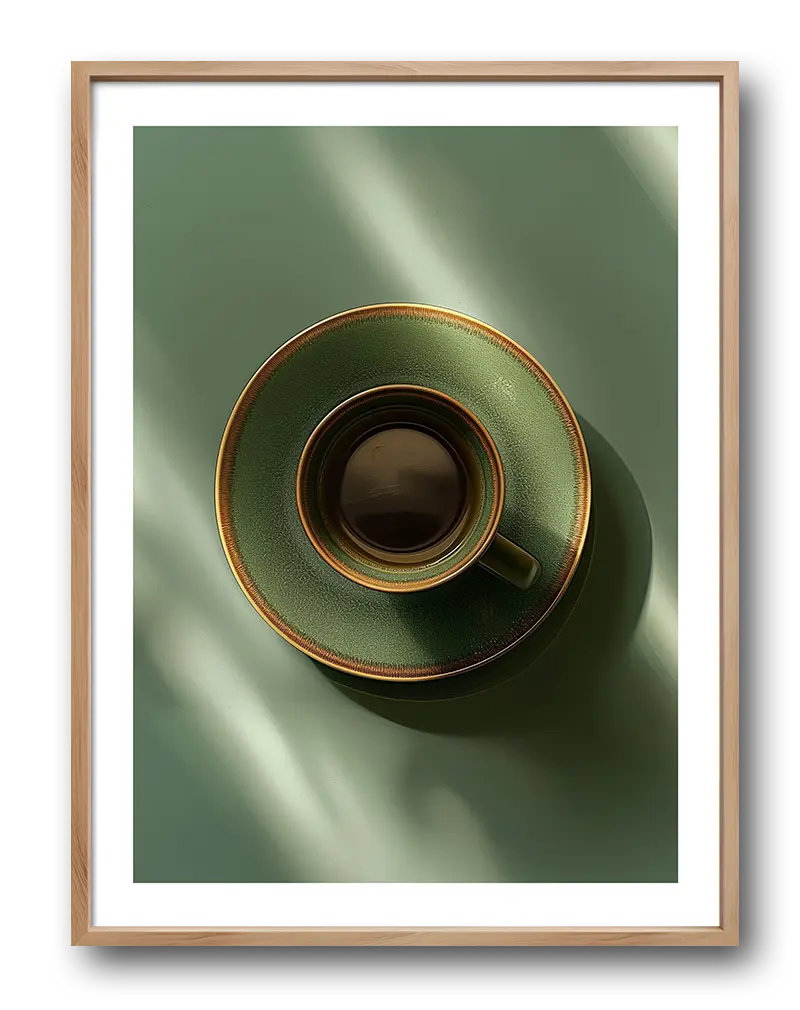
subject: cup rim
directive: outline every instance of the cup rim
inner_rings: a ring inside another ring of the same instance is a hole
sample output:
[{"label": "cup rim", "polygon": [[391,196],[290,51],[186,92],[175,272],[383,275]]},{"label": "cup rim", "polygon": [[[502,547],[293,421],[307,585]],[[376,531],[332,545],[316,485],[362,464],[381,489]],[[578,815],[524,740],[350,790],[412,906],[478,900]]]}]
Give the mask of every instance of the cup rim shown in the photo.
[{"label": "cup rim", "polygon": [[[301,523],[312,545],[320,556],[335,570],[351,581],[368,588],[391,593],[405,593],[429,589],[451,580],[473,565],[488,548],[498,529],[504,504],[505,480],[501,457],[494,440],[484,425],[469,408],[453,397],[434,388],[409,383],[391,383],[363,390],[344,400],[325,415],[315,427],[304,445],[297,466],[295,488],[296,502]],[[476,430],[485,448],[496,480],[494,500],[484,531],[471,550],[455,564],[434,576],[400,583],[386,581],[367,576],[353,568],[343,565],[318,537],[314,525],[308,517],[305,501],[305,478],[316,444],[336,417],[350,409],[357,402],[381,393],[405,393],[424,394],[444,402],[453,410],[463,416]]]}]

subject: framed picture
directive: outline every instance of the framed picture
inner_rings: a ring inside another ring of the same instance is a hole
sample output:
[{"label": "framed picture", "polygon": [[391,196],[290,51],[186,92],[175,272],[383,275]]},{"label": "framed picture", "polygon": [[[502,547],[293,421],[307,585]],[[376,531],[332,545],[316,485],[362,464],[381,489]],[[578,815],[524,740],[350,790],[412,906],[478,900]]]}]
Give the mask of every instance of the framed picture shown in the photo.
[{"label": "framed picture", "polygon": [[725,63],[96,63],[72,64],[72,943],[90,945],[729,945],[738,943],[738,64]]}]

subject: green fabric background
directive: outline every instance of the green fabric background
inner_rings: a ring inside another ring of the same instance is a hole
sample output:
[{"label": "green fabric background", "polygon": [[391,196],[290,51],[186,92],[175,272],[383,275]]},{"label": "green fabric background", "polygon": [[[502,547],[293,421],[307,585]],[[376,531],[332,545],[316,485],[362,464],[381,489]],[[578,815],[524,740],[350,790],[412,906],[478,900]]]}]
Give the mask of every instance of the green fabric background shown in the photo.
[{"label": "green fabric background", "polygon": [[[134,447],[135,463],[134,878],[138,881],[665,881],[677,879],[677,133],[671,128],[368,128],[138,128],[134,140]],[[251,608],[230,572],[217,536],[213,504],[215,458],[228,413],[247,380],[275,347],[316,320],[355,305],[385,301],[439,303],[485,320],[528,348],[554,376],[580,418],[592,465],[594,506],[591,548],[571,596],[532,638],[499,663],[421,692],[369,692],[309,660],[276,635]]]}]

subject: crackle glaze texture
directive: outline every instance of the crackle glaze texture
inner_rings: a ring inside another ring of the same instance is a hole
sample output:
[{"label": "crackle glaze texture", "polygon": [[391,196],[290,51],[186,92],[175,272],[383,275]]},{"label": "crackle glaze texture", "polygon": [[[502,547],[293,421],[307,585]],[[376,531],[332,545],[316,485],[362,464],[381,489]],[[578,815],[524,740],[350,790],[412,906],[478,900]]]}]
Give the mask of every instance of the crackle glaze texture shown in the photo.
[{"label": "crackle glaze texture", "polygon": [[[318,659],[366,676],[417,679],[457,673],[502,653],[534,629],[557,601],[576,565],[589,517],[589,473],[582,438],[573,414],[552,381],[530,356],[493,329],[454,313],[423,307],[378,306],[324,322],[281,349],[254,377],[231,419],[219,460],[218,505],[221,531],[231,563],[252,603],[285,637]],[[295,501],[296,472],[301,452],[312,430],[335,406],[362,390],[392,383],[408,383],[440,390],[465,405],[484,424],[501,452],[507,492],[499,530],[539,559],[543,573],[531,590],[518,591],[476,565],[443,585],[410,594],[386,594],[356,584],[331,568],[314,549],[301,524]]]}]

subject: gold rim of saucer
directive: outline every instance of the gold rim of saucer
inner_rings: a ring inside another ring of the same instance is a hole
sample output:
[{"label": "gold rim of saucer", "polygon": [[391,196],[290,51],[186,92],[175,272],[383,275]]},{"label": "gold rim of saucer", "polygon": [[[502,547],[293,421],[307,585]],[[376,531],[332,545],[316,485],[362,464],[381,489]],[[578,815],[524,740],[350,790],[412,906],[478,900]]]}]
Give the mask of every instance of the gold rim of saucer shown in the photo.
[{"label": "gold rim of saucer", "polygon": [[[289,339],[272,353],[249,380],[233,407],[221,439],[215,481],[215,506],[217,522],[224,553],[239,586],[256,611],[282,638],[311,658],[346,673],[373,680],[419,682],[452,676],[473,670],[506,654],[537,630],[559,604],[578,568],[588,533],[592,493],[591,473],[585,441],[572,407],[553,378],[531,353],[507,335],[484,321],[449,308],[420,303],[391,302],[370,304],[348,309],[320,320]],[[438,664],[415,668],[411,676],[408,671],[388,665],[367,664],[330,650],[317,641],[312,641],[289,624],[265,597],[257,583],[250,577],[235,538],[230,506],[230,485],[235,449],[249,409],[269,380],[287,359],[311,341],[320,338],[349,319],[403,315],[408,313],[445,319],[479,332],[519,361],[521,365],[548,388],[550,396],[563,418],[571,440],[579,475],[578,488],[579,505],[569,542],[570,550],[568,558],[558,574],[558,589],[544,610],[530,626],[498,648],[482,650],[466,661],[444,669]]]}]

